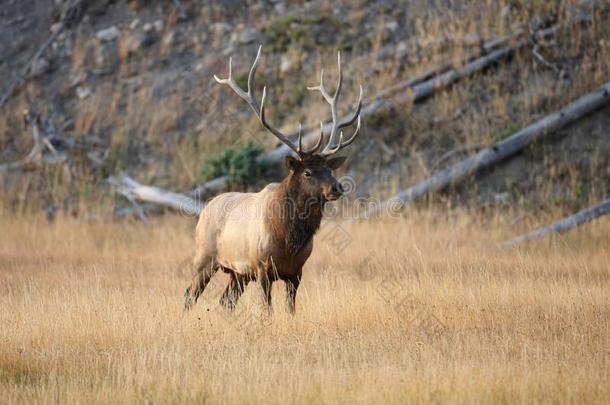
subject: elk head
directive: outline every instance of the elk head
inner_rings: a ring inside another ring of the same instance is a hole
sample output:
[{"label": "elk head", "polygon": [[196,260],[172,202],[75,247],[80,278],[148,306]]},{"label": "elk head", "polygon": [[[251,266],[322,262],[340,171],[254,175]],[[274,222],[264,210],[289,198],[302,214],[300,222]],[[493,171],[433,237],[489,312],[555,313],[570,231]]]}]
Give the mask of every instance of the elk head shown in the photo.
[{"label": "elk head", "polygon": [[[244,99],[256,114],[263,126],[285,145],[294,152],[294,156],[286,156],[286,165],[290,172],[288,180],[289,186],[298,189],[303,196],[310,198],[318,198],[323,203],[336,200],[343,194],[343,188],[331,173],[344,163],[346,158],[333,156],[342,149],[350,145],[355,139],[360,129],[361,124],[360,113],[362,105],[362,85],[360,89],[358,102],[355,112],[344,122],[339,122],[337,110],[337,102],[342,86],[341,56],[338,52],[338,78],[334,95],[330,95],[324,85],[324,70],[321,70],[319,85],[306,88],[312,91],[319,91],[324,99],[330,106],[331,110],[332,124],[329,137],[325,147],[321,151],[324,135],[324,124],[320,121],[320,131],[317,141],[312,148],[305,150],[302,144],[302,128],[300,122],[296,143],[292,142],[288,137],[268,123],[265,113],[266,85],[263,89],[260,108],[254,96],[254,78],[261,51],[262,45],[258,50],[257,54],[248,76],[247,91],[240,88],[235,81],[232,74],[232,58],[229,59],[229,75],[227,79],[221,79],[214,75],[215,80],[219,83],[228,85],[240,98]],[[355,132],[344,141],[343,128],[353,125],[357,121]]]}]

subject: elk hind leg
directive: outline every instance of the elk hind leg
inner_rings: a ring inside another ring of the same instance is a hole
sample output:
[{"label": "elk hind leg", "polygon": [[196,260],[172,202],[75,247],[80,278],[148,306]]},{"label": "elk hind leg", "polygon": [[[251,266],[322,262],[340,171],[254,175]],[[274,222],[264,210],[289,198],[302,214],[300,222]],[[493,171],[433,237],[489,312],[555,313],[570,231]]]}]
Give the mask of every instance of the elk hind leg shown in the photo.
[{"label": "elk hind leg", "polygon": [[220,300],[220,304],[224,307],[229,311],[233,311],[240,297],[241,296],[250,280],[246,277],[241,276],[233,273],[229,282]]},{"label": "elk hind leg", "polygon": [[300,276],[295,276],[285,280],[286,294],[286,299],[288,310],[291,315],[294,315],[295,311],[296,294],[300,283]]}]

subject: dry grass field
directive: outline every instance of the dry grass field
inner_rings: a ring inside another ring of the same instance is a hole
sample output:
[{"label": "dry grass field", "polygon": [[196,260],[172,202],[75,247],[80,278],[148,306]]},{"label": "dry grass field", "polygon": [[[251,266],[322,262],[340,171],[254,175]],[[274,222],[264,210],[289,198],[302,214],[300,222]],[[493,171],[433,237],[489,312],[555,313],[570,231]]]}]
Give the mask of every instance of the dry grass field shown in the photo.
[{"label": "dry grass field", "polygon": [[297,301],[297,315],[292,319],[285,311],[282,285],[274,286],[274,316],[269,318],[262,316],[257,283],[249,286],[235,313],[229,316],[217,304],[226,275],[219,275],[190,314],[182,315],[183,292],[190,276],[178,266],[191,253],[194,222],[188,218],[167,216],[148,223],[101,223],[62,219],[51,225],[37,219],[0,218],[0,403],[177,403],[189,401],[219,403],[429,403],[604,403],[610,396],[610,220],[606,218],[569,233],[510,251],[499,251],[493,243],[541,222],[540,217],[511,225],[517,214],[482,219],[470,214],[440,215],[428,212],[412,213],[404,219],[340,228],[329,221],[317,235],[315,252],[305,268],[304,279]]}]

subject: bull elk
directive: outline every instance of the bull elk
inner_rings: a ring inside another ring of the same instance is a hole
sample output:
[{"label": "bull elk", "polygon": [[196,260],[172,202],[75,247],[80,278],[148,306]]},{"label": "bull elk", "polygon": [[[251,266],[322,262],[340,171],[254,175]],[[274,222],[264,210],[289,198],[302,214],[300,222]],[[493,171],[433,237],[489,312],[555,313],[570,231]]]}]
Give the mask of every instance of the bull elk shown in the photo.
[{"label": "bull elk", "polygon": [[[221,194],[210,201],[200,215],[196,229],[196,249],[193,261],[193,279],[185,294],[185,311],[189,310],[195,303],[216,271],[220,269],[230,275],[230,281],[220,300],[221,305],[232,311],[249,281],[255,280],[260,283],[267,308],[271,312],[271,297],[272,283],[277,280],[285,281],[289,313],[294,313],[296,295],[301,279],[303,266],[313,250],[313,237],[320,225],[325,203],[339,199],[343,192],[341,185],[331,173],[345,162],[345,157],[332,157],[339,151],[353,142],[360,130],[360,112],[362,104],[362,85],[356,110],[346,122],[338,122],[337,103],[342,86],[341,58],[338,53],[338,79],[334,95],[330,95],[324,85],[324,71],[321,72],[319,85],[307,89],[318,91],[330,106],[332,119],[330,134],[326,146],[319,152],[324,137],[323,124],[315,145],[308,150],[303,149],[300,124],[296,144],[268,123],[265,115],[266,87],[263,88],[260,109],[254,96],[253,82],[261,50],[260,46],[255,59],[249,72],[246,91],[239,87],[232,76],[232,62],[229,58],[229,71],[227,80],[213,76],[217,82],[228,86],[251,107],[264,127],[295,153],[296,157],[287,155],[286,162],[289,173],[281,183],[271,183],[257,193],[246,193],[232,192]],[[354,134],[345,140],[342,129],[352,125],[357,122]]]}]

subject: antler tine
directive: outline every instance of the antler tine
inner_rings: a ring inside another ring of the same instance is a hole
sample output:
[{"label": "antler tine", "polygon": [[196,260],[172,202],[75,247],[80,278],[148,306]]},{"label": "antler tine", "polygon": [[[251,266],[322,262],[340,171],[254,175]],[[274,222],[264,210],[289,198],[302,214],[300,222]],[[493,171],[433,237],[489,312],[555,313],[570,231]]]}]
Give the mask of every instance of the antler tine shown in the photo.
[{"label": "antler tine", "polygon": [[224,79],[220,79],[218,76],[214,75],[214,79],[220,84],[227,84],[240,98],[244,99],[258,116],[260,111],[254,96],[254,89],[253,82],[254,76],[260,55],[262,46],[259,46],[256,57],[250,70],[248,77],[247,88],[247,92],[244,91],[236,82],[233,77],[232,66],[232,57],[229,58],[229,71],[228,78]]},{"label": "antler tine", "polygon": [[[259,118],[264,127],[266,128],[273,134],[283,143],[292,150],[299,156],[301,156],[300,147],[296,146],[283,134],[278,130],[274,128],[267,122],[265,114],[266,85],[263,89],[263,93],[261,101],[261,105]],[[300,141],[300,132],[299,130],[299,143]]]},{"label": "antler tine", "polygon": [[338,152],[341,148],[341,146],[343,138],[343,133],[341,130],[339,137],[339,141],[337,145],[333,147],[329,143],[325,149],[320,153],[324,156],[329,156],[334,154]]},{"label": "antler tine", "polygon": [[344,144],[342,140],[343,138],[343,131],[340,132],[339,143],[335,147],[328,150],[323,151],[322,154],[324,156],[329,156],[336,153],[340,150],[350,145],[355,139],[358,134],[361,127],[361,118],[358,114],[357,121],[357,125],[353,135],[348,139]]},{"label": "antler tine", "polygon": [[313,86],[307,87],[308,90],[315,91],[319,91],[325,100],[331,107],[332,126],[329,138],[329,146],[333,141],[336,133],[337,127],[337,101],[340,89],[342,82],[342,78],[340,60],[340,53],[338,53],[338,62],[339,72],[338,85],[333,96],[331,97],[324,87],[324,71],[325,70],[321,69],[320,78],[320,84],[317,86]]},{"label": "antler tine", "polygon": [[359,115],[357,119],[357,125],[355,130],[354,133],[351,138],[341,145],[341,148],[347,147],[348,146],[353,142],[358,134],[361,127],[361,116]]},{"label": "antler tine", "polygon": [[[338,99],[342,86],[342,76],[341,59],[340,50],[337,53],[337,58],[338,74],[337,85],[333,97],[328,101],[331,105],[331,113],[333,125],[332,125],[328,143],[327,148],[330,148],[334,142],[337,131],[342,127],[338,124],[338,120],[337,105]],[[342,142],[339,140],[339,144]]]},{"label": "antler tine", "polygon": [[259,118],[263,126],[267,129],[283,143],[298,155],[301,156],[301,128],[299,123],[298,147],[278,130],[272,127],[267,121],[265,117],[264,105],[266,97],[266,87],[263,88],[260,109],[257,103],[254,93],[254,78],[262,47],[262,44],[258,49],[257,54],[248,75],[247,88],[247,92],[242,89],[236,82],[233,77],[232,70],[232,57],[229,58],[229,73],[228,78],[222,79],[214,75],[215,80],[220,84],[226,84],[241,98],[246,101]]},{"label": "antler tine", "polygon": [[308,85],[307,90],[314,91],[320,91],[321,94],[326,101],[330,104],[332,103],[333,99],[334,98],[330,96],[326,90],[324,86],[324,69],[321,69],[320,76],[320,84],[316,86],[309,86]]},{"label": "antler tine", "polygon": [[[330,155],[336,153],[342,148],[352,143],[359,131],[360,127],[360,114],[362,106],[362,98],[363,90],[361,85],[356,110],[348,120],[342,123],[338,123],[337,104],[340,93],[342,89],[343,79],[341,60],[341,55],[338,51],[337,56],[338,77],[334,94],[332,98],[324,87],[324,71],[321,69],[320,80],[320,84],[317,86],[307,87],[308,90],[318,90],[329,105],[330,104],[331,109],[332,125],[327,145],[320,154],[324,155]],[[339,137],[339,141],[335,146],[335,139],[339,130],[353,124],[358,119],[358,127],[350,139],[343,144],[343,135],[341,131]]]},{"label": "antler tine", "polygon": [[319,148],[322,142],[323,138],[324,131],[323,130],[323,122],[320,122],[320,134],[316,143],[312,148],[308,150],[303,152],[305,154],[312,154],[316,152]]},{"label": "antler tine", "polygon": [[350,126],[358,119],[359,119],[362,106],[362,101],[363,89],[361,85],[360,86],[359,97],[357,105],[357,107],[351,118],[346,121],[338,126],[338,129],[341,129]]},{"label": "antler tine", "polygon": [[251,94],[253,99],[255,100],[254,93],[254,89],[253,82],[258,62],[261,53],[262,45],[259,45],[255,59],[251,68],[249,72],[247,84],[248,94]]},{"label": "antler tine", "polygon": [[300,155],[302,152],[302,126],[300,122],[299,124],[298,136],[297,147],[297,153]]},{"label": "antler tine", "polygon": [[337,99],[340,93],[342,85],[342,77],[341,60],[340,51],[338,51],[337,61],[338,69],[338,79],[336,88],[335,93],[333,97],[333,99]]}]

